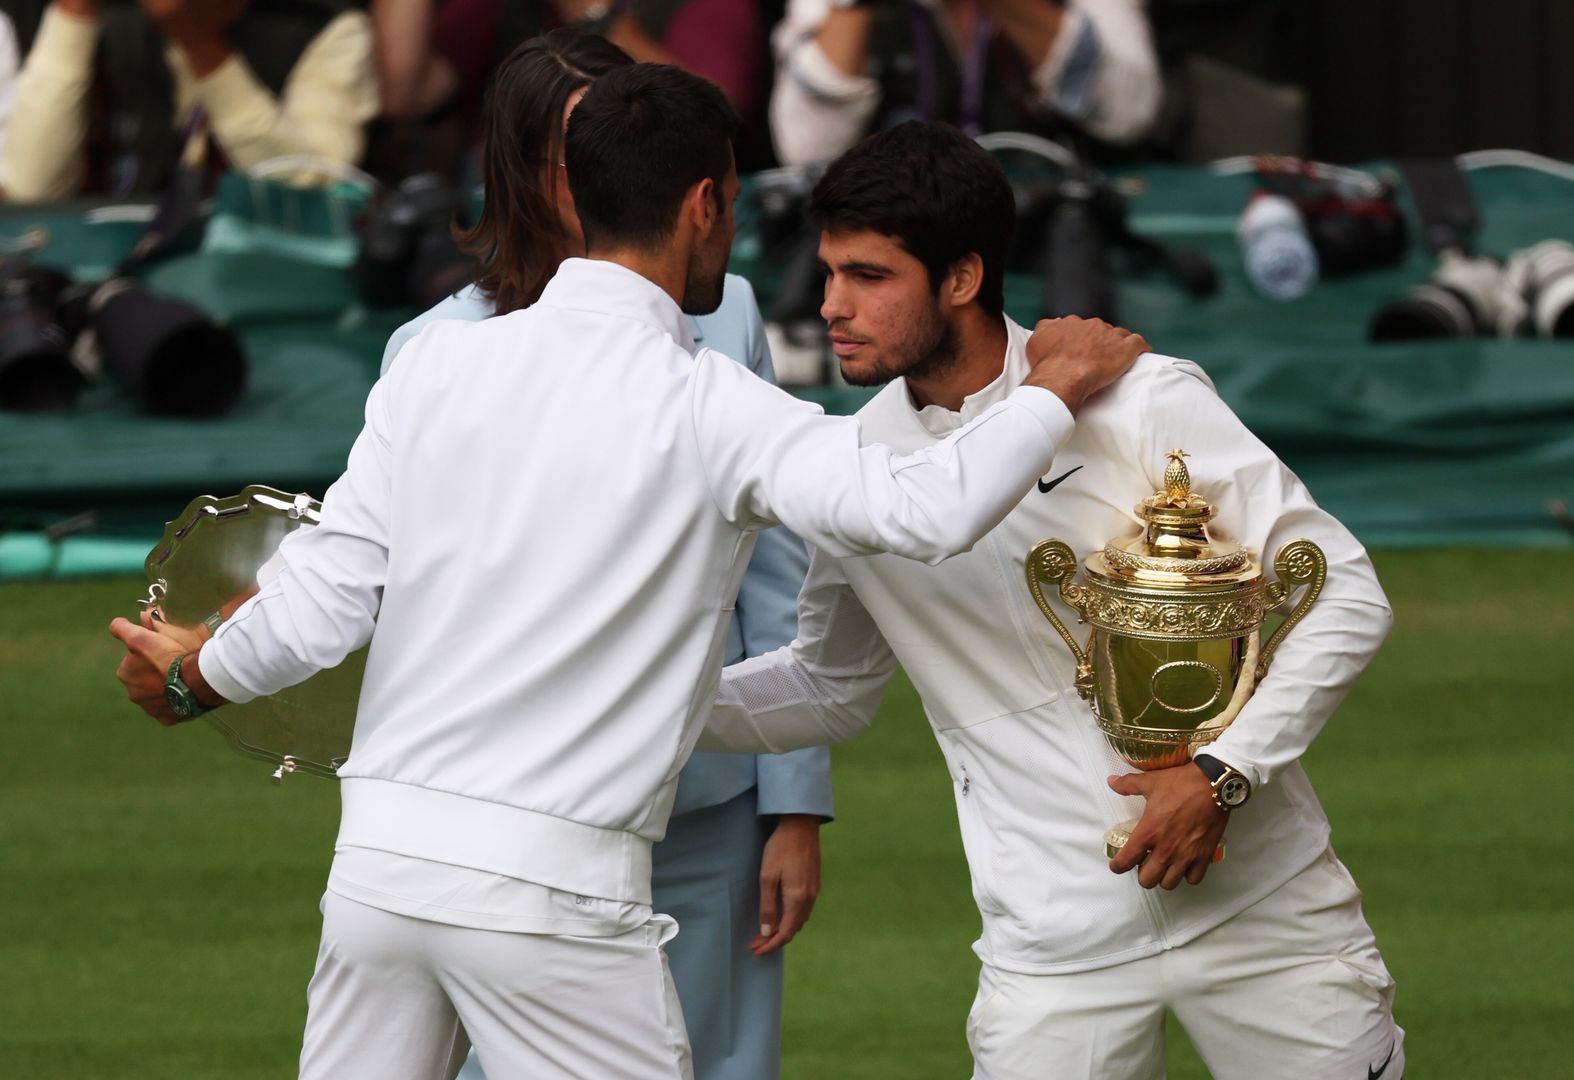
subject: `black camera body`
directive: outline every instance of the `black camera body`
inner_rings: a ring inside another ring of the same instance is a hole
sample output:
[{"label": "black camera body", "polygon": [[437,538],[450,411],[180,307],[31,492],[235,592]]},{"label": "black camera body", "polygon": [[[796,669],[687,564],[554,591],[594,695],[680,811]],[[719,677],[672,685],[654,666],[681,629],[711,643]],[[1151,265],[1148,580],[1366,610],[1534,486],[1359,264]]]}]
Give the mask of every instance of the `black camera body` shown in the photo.
[{"label": "black camera body", "polygon": [[55,269],[33,265],[18,256],[0,258],[0,409],[15,411],[54,411],[72,407],[87,380],[70,359],[71,335],[62,324],[59,315],[61,297],[70,286],[70,277]]},{"label": "black camera body", "polygon": [[1130,230],[1125,198],[1105,177],[1090,168],[1080,165],[1063,167],[1055,182],[1014,189],[1017,201],[1017,225],[1007,266],[1011,271],[1040,274],[1043,284],[1040,317],[1076,316],[1101,319],[1115,325],[1117,318],[1111,262],[1118,251],[1138,271],[1158,265],[1173,277],[1191,297],[1204,298],[1218,291],[1218,272],[1206,255],[1191,249],[1175,249]]},{"label": "black camera body", "polygon": [[359,297],[372,306],[432,305],[476,279],[480,264],[461,250],[451,231],[455,222],[463,219],[463,202],[458,193],[434,172],[408,178],[371,212],[364,228],[360,250],[352,274]]}]

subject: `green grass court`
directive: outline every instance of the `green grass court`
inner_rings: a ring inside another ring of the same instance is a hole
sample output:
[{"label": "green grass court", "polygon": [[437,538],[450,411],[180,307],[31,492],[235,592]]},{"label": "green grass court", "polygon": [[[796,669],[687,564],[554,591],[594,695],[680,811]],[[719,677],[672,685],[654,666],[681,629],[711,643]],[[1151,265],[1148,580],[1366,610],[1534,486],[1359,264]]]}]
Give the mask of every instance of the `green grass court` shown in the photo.
[{"label": "green grass court", "polygon": [[[0,1076],[8,1080],[112,1078],[253,1078],[293,1076],[337,811],[333,783],[297,776],[275,790],[264,765],[235,756],[204,723],[165,732],[124,701],[113,675],[120,649],[103,628],[113,614],[130,614],[143,585],[130,578],[80,583],[0,586],[0,855]],[[1574,873],[1569,780],[1574,751],[1574,551],[1379,551],[1376,563],[1398,614],[1388,645],[1314,748],[1306,764],[1334,823],[1336,847],[1366,891],[1368,913],[1398,984],[1412,1078],[1574,1077]],[[837,823],[825,830],[825,886],[813,921],[790,949],[783,1074],[790,1080],[962,1080],[970,1070],[962,1028],[977,971],[969,946],[977,930],[945,771],[910,687],[894,688],[873,731],[836,752]],[[1176,1031],[1169,1051],[1171,1078],[1207,1075]]]}]

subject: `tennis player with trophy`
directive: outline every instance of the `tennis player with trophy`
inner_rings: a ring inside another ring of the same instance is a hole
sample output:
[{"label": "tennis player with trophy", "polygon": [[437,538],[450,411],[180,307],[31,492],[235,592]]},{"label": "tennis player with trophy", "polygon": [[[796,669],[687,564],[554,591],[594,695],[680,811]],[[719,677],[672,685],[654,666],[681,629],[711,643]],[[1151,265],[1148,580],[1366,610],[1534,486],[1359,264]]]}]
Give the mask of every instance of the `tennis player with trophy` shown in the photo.
[{"label": "tennis player with trophy", "polygon": [[[1330,847],[1330,824],[1299,761],[1387,635],[1392,615],[1364,548],[1220,399],[1203,370],[1185,359],[1149,354],[1086,407],[1052,471],[973,549],[933,567],[877,555],[847,558],[817,551],[800,595],[798,639],[789,647],[727,668],[701,748],[775,752],[854,734],[871,719],[898,663],[917,689],[947,767],[981,921],[979,990],[967,1025],[977,1080],[1152,1080],[1163,1075],[1166,1013],[1176,1016],[1215,1078],[1400,1077],[1404,1068],[1403,1034],[1392,1013],[1393,986],[1349,873]],[[915,252],[945,267],[979,266],[989,282],[1011,220],[1011,189],[991,157],[942,125],[903,124],[865,140],[829,168],[809,199],[829,273],[823,310],[846,377],[887,383],[858,414],[864,444],[911,452],[932,446],[1011,393],[1030,370],[1028,334],[981,293],[961,297],[948,276],[938,293]],[[933,350],[914,349],[914,327],[935,327]]]}]

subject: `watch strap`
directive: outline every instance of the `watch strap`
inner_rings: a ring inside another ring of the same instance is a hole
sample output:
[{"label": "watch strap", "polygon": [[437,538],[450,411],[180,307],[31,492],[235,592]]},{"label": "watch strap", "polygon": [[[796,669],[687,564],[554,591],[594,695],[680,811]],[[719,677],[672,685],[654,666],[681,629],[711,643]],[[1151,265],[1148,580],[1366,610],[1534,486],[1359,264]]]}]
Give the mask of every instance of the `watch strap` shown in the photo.
[{"label": "watch strap", "polygon": [[182,653],[172,661],[165,678],[166,697],[181,719],[192,719],[200,716],[211,710],[199,703],[195,694],[183,680],[180,673],[182,664],[188,654]]},{"label": "watch strap", "polygon": [[1203,773],[1211,784],[1216,783],[1226,774],[1230,767],[1212,756],[1200,752],[1193,757],[1193,762]]}]

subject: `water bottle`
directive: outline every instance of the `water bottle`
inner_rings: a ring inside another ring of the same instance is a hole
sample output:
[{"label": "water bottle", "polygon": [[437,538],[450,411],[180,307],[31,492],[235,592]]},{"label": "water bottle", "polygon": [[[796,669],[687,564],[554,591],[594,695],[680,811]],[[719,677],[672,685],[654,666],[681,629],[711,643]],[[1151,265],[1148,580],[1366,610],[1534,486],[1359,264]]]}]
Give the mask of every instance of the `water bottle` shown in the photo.
[{"label": "water bottle", "polygon": [[1247,276],[1256,290],[1263,295],[1276,300],[1292,300],[1304,295],[1316,282],[1318,275],[1318,259],[1299,211],[1288,198],[1270,194],[1258,194],[1249,202],[1238,223],[1237,234],[1242,250]]}]

